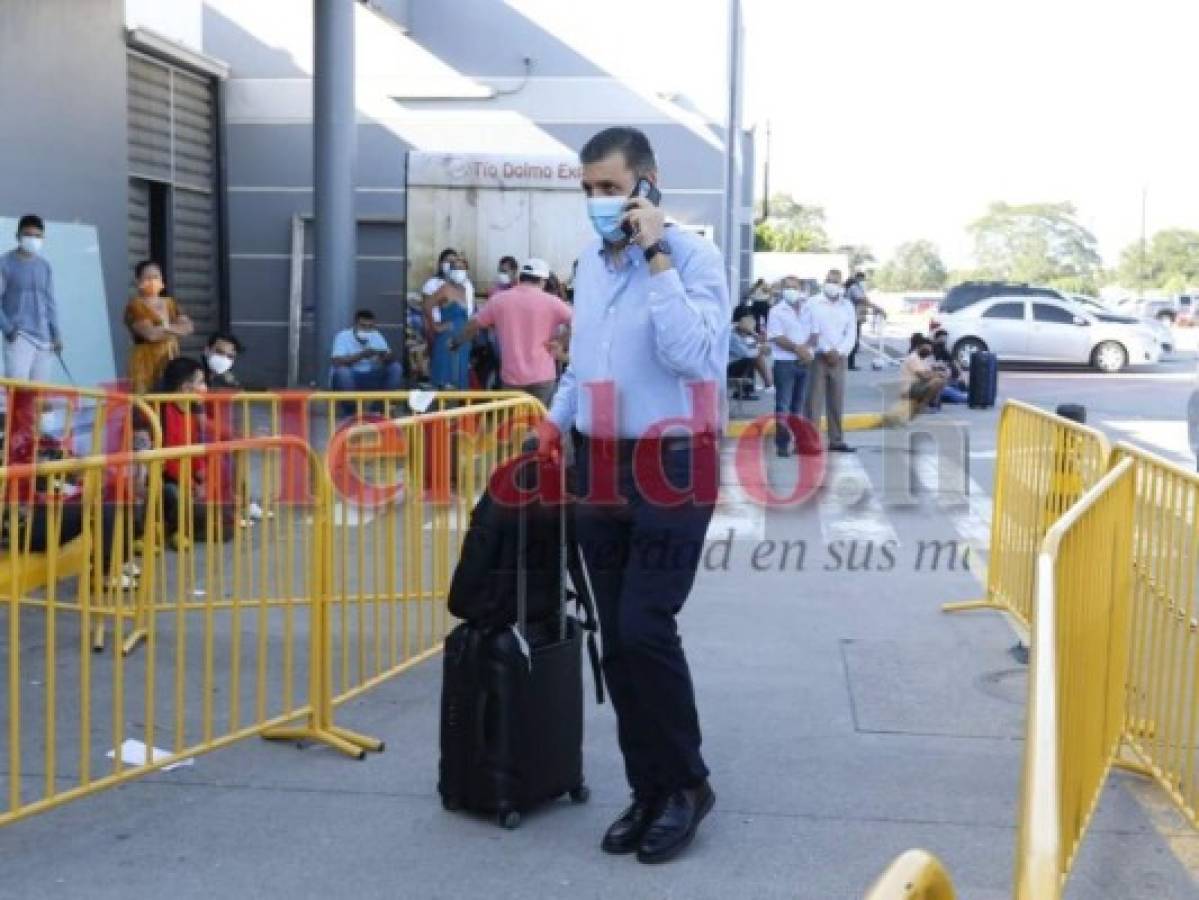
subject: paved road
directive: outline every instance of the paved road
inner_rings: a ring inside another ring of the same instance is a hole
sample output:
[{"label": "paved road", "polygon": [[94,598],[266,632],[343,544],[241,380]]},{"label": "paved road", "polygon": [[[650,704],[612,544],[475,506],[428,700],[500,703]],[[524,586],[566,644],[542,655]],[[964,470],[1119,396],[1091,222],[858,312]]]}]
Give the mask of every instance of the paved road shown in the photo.
[{"label": "paved road", "polygon": [[[965,899],[992,900],[1009,896],[1026,674],[1008,653],[1014,635],[998,614],[942,615],[940,602],[979,594],[975,573],[920,554],[934,540],[961,547],[986,540],[996,413],[955,409],[941,415],[964,424],[971,438],[970,492],[965,500],[940,493],[935,464],[919,454],[913,462],[878,431],[854,435],[860,453],[834,460],[824,490],[798,510],[764,512],[750,502],[730,458],[703,577],[681,620],[693,663],[718,803],[691,856],[667,867],[649,868],[599,853],[598,836],[625,801],[611,709],[588,704],[586,759],[594,799],[584,808],[563,803],[529,817],[516,833],[440,809],[435,793],[439,662],[428,663],[339,710],[339,723],[386,738],[388,752],[356,764],[317,747],[300,751],[251,740],[198,759],[194,766],[146,779],[0,830],[0,898],[288,896],[563,898],[858,898],[876,872],[902,849],[922,845],[944,857]],[[1116,775],[1108,787],[1070,884],[1070,898],[1182,900],[1199,890],[1175,855],[1199,855],[1199,839],[1134,779]],[[1185,407],[1191,361],[1183,360],[1142,377],[1003,372],[1001,393],[1047,405],[1069,400],[1086,403],[1102,426],[1143,439]],[[794,461],[770,460],[765,474],[780,493],[794,482]],[[870,409],[878,376],[868,372],[853,381],[854,406]],[[915,472],[913,485],[893,478],[898,470]]]}]

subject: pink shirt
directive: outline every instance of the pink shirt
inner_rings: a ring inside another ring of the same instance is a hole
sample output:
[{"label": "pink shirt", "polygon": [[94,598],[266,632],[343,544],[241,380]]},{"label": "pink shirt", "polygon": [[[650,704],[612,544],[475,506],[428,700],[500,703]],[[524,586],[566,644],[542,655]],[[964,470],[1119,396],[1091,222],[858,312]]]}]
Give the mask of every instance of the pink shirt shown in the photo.
[{"label": "pink shirt", "polygon": [[571,322],[572,310],[562,300],[528,283],[519,284],[491,297],[475,316],[480,326],[495,328],[499,339],[501,360],[501,376],[505,386],[525,386],[554,380],[556,376],[555,361],[544,345],[555,336],[559,327]]}]

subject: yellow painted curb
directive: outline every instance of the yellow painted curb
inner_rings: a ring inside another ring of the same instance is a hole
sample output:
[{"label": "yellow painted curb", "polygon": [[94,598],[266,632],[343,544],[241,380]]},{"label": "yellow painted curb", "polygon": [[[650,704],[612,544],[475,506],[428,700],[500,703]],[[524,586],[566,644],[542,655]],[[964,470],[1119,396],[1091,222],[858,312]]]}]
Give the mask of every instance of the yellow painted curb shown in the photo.
[{"label": "yellow painted curb", "polygon": [[[854,413],[843,416],[843,430],[847,432],[873,430],[883,427],[883,415],[875,413]],[[729,422],[724,435],[735,439],[740,438],[757,419],[740,419]],[[763,434],[773,433],[773,422],[766,424]],[[825,421],[822,416],[820,427],[822,431],[826,430]]]}]

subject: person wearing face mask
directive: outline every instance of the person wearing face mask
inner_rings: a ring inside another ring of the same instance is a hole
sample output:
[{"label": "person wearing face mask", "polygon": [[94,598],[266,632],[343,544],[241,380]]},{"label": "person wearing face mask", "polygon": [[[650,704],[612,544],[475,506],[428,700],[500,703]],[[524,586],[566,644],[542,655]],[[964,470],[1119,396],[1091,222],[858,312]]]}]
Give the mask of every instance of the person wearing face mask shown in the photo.
[{"label": "person wearing face mask", "polygon": [[246,388],[233,370],[235,362],[243,349],[243,345],[232,333],[218,332],[210,336],[206,345],[204,360],[207,383],[211,390],[245,390]]},{"label": "person wearing face mask", "polygon": [[933,344],[926,338],[922,336],[913,338],[911,351],[900,367],[901,407],[900,416],[909,419],[930,406],[937,403],[946,385],[946,376],[933,366]]},{"label": "person wearing face mask", "polygon": [[803,415],[814,423],[818,423],[822,412],[827,421],[828,447],[829,452],[853,452],[854,448],[845,443],[843,437],[842,416],[846,383],[847,357],[856,342],[857,320],[853,304],[844,295],[841,272],[835,269],[829,271],[820,294],[809,302],[816,338],[816,352],[810,368]]},{"label": "person wearing face mask", "polygon": [[22,380],[48,381],[52,373],[55,356],[63,351],[51,265],[41,256],[45,231],[44,221],[38,215],[26,214],[19,219],[17,231],[17,247],[0,257],[0,331],[3,335],[6,377]]},{"label": "person wearing face mask", "polygon": [[518,264],[514,256],[506,255],[500,259],[497,268],[497,273],[493,282],[491,292],[492,296],[515,285],[518,277]]},{"label": "person wearing face mask", "polygon": [[[601,849],[611,854],[635,854],[640,863],[663,863],[685,850],[715,802],[702,752],[699,720],[689,667],[675,622],[692,588],[719,486],[719,454],[731,311],[723,259],[712,242],[666,223],[663,211],[637,189],[641,180],[657,185],[658,165],[646,134],[632,127],[612,127],[593,136],[579,152],[588,214],[598,238],[581,251],[574,283],[574,311],[570,357],[547,418],[535,428],[536,453],[549,459],[561,456],[563,434],[572,436],[576,462],[576,531],[597,604],[603,640],[602,667],[617,717],[619,743],[633,800],[604,834]],[[651,542],[661,553],[643,552]]]},{"label": "person wearing face mask", "polygon": [[377,329],[374,313],[368,310],[358,310],[353,327],[339,332],[335,339],[331,354],[331,383],[334,391],[395,391],[402,386],[403,378],[402,367],[394,357],[385,338]]},{"label": "person wearing face mask", "polygon": [[809,365],[813,360],[814,326],[811,311],[802,299],[799,279],[790,275],[782,281],[782,300],[772,307],[767,322],[766,335],[774,349],[775,412],[776,416],[775,441],[777,454],[781,457],[789,457],[792,438],[799,439],[784,423],[784,417],[802,415],[804,391]]},{"label": "person wearing face mask", "polygon": [[165,286],[161,266],[153,260],[143,260],[135,266],[137,293],[127,304],[124,315],[124,322],[130,333],[133,343],[129,356],[128,368],[132,391],[137,394],[151,391],[158,382],[168,361],[177,357],[179,353],[178,338],[193,334],[194,327],[189,317],[182,313],[174,299],[164,294]]},{"label": "person wearing face mask", "polygon": [[467,290],[468,278],[465,261],[456,255],[452,261],[448,279],[429,299],[427,307],[427,325],[430,336],[430,377],[435,388],[454,390],[465,390],[469,388],[469,364],[471,347],[456,342],[469,320]]}]

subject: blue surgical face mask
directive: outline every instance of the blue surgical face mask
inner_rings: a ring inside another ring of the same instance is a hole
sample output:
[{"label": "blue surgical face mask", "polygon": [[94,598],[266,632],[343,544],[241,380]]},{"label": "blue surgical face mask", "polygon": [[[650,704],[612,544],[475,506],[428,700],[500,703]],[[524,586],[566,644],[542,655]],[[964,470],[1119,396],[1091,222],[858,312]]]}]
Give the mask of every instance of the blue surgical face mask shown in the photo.
[{"label": "blue surgical face mask", "polygon": [[626,237],[621,227],[621,223],[628,198],[621,196],[616,197],[592,197],[587,199],[587,211],[592,225],[601,238],[610,243],[616,243],[621,241]]},{"label": "blue surgical face mask", "polygon": [[33,235],[21,235],[19,238],[19,245],[22,251],[28,254],[37,255],[41,251],[43,243],[43,239]]},{"label": "blue surgical face mask", "polygon": [[800,299],[800,291],[795,288],[785,288],[782,292],[782,296],[784,300],[792,304],[798,303]]}]

